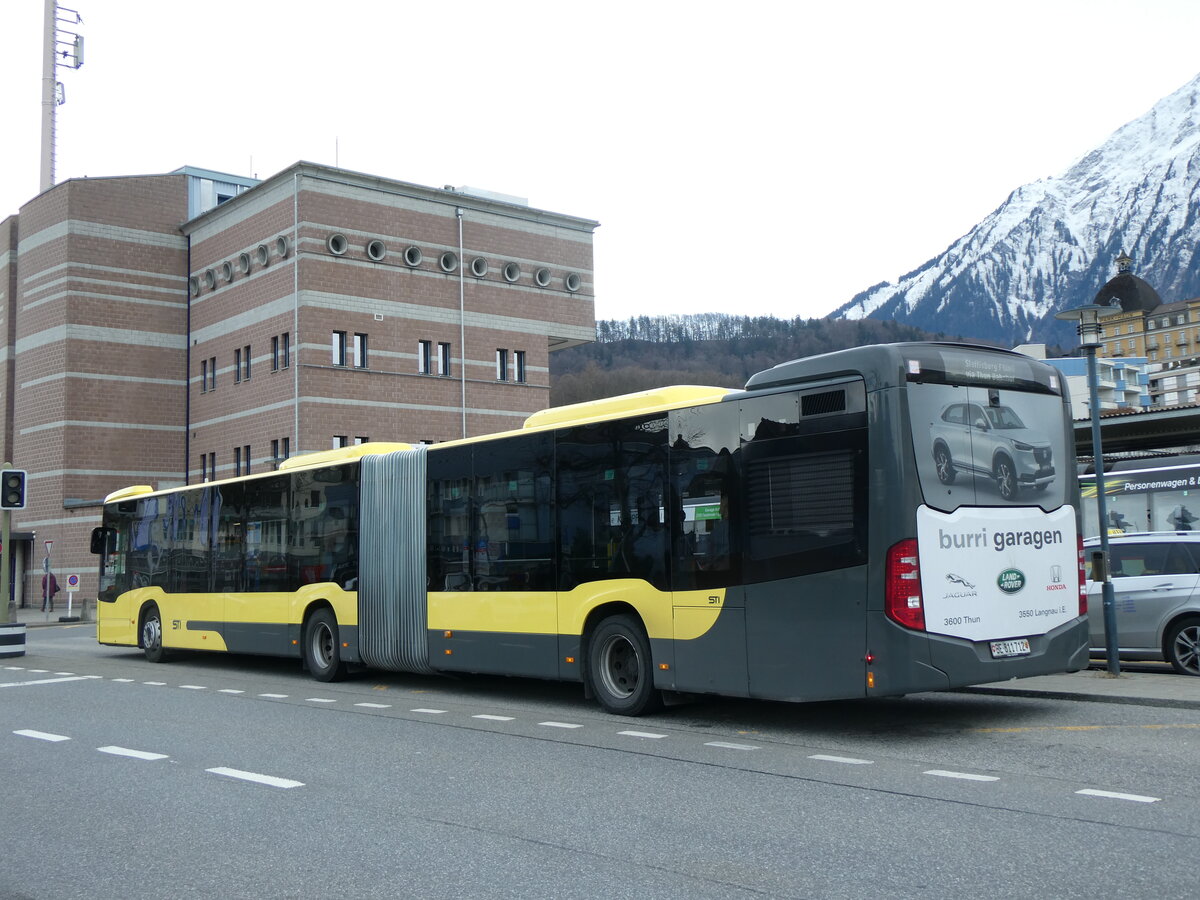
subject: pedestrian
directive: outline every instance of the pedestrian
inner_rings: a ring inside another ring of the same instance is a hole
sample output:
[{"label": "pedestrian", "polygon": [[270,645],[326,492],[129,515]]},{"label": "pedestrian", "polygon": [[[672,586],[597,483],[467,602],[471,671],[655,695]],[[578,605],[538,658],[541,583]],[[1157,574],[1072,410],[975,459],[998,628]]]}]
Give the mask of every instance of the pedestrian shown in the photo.
[{"label": "pedestrian", "polygon": [[43,574],[42,581],[43,605],[42,612],[53,611],[54,598],[60,589],[55,576],[53,573]]}]

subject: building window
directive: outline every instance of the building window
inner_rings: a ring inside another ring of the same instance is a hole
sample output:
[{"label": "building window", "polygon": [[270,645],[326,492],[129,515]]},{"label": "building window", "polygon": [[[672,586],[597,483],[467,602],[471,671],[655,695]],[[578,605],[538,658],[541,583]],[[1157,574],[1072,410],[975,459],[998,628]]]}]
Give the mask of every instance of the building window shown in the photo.
[{"label": "building window", "polygon": [[278,335],[271,338],[271,371],[278,371],[280,367],[279,355],[280,349],[280,339]]},{"label": "building window", "polygon": [[216,378],[217,374],[216,361],[216,356],[209,358],[209,390],[216,390]]},{"label": "building window", "polygon": [[431,374],[431,365],[432,342],[427,340],[420,340],[418,346],[418,372],[421,374]]},{"label": "building window", "polygon": [[444,342],[438,343],[438,374],[442,376],[449,376],[452,374],[451,365],[451,344]]},{"label": "building window", "polygon": [[241,469],[242,467],[242,452],[241,447],[235,447],[233,453],[234,453],[235,469],[235,475],[239,477],[242,473]]},{"label": "building window", "polygon": [[285,436],[282,440],[281,450],[282,448],[282,457],[285,459],[290,457],[290,438]]},{"label": "building window", "polygon": [[368,368],[368,335],[365,333],[355,333],[353,343],[354,366],[360,368]]},{"label": "building window", "polygon": [[354,441],[354,445],[362,445],[370,442],[370,438],[367,436],[355,436]]},{"label": "building window", "polygon": [[243,445],[243,458],[244,474],[249,475],[251,471],[251,450],[250,445]]},{"label": "building window", "polygon": [[332,334],[332,364],[335,366],[345,366],[347,363],[347,333],[344,331],[334,331]]},{"label": "building window", "polygon": [[233,371],[235,384],[241,382],[242,362],[242,351],[239,349],[235,349],[234,354],[234,364]]},{"label": "building window", "polygon": [[206,454],[202,453],[200,455],[200,479],[202,483],[207,481],[207,458]]},{"label": "building window", "polygon": [[515,381],[519,383],[526,383],[526,351],[516,350],[514,355]]},{"label": "building window", "polygon": [[348,446],[349,442],[348,436],[344,435],[334,435],[332,441],[332,449],[339,449]]},{"label": "building window", "polygon": [[287,369],[290,365],[290,332],[286,332],[282,334],[281,347],[282,367]]},{"label": "building window", "polygon": [[508,381],[508,349],[497,349],[496,354],[496,379],[499,381]]},{"label": "building window", "polygon": [[209,463],[208,461],[209,479],[212,480],[216,480],[217,475],[216,468],[216,457],[215,452],[210,452],[208,455]]},{"label": "building window", "polygon": [[201,360],[201,392],[207,392],[208,388],[208,359]]},{"label": "building window", "polygon": [[251,345],[246,345],[243,349],[243,376],[244,380],[249,380],[251,377]]}]

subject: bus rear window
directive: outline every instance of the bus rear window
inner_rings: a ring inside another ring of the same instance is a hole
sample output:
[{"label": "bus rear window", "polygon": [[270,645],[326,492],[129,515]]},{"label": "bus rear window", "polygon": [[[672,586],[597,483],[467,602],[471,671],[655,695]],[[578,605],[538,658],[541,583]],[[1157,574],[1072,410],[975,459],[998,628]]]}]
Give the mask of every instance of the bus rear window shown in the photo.
[{"label": "bus rear window", "polygon": [[1051,511],[1065,503],[1068,478],[1072,477],[1073,455],[1069,452],[1060,396],[1009,389],[910,382],[907,388],[916,463],[925,500],[932,507],[949,512],[963,505],[1004,506],[1039,506]]}]

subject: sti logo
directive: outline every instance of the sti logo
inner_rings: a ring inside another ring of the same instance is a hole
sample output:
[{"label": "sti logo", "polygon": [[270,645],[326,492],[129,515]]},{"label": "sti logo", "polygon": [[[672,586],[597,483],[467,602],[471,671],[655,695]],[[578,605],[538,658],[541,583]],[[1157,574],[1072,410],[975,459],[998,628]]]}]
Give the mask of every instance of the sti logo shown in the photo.
[{"label": "sti logo", "polygon": [[969,582],[964,578],[954,573],[947,573],[945,577],[948,582],[955,584],[957,584],[969,589],[974,589],[975,585]]}]

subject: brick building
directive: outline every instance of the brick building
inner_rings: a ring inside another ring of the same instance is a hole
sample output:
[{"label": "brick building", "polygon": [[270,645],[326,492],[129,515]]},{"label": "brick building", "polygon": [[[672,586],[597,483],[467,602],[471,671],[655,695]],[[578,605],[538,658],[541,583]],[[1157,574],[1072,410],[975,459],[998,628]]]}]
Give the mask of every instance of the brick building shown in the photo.
[{"label": "brick building", "polygon": [[4,459],[29,472],[29,506],[12,514],[15,599],[36,604],[46,540],[52,540],[54,573],[82,575],[78,601],[95,593],[95,578],[86,538],[100,516],[100,500],[112,490],[141,482],[163,487],[268,470],[286,456],[364,441],[432,442],[518,427],[526,416],[549,405],[549,352],[594,339],[592,221],[531,208],[519,199],[468,189],[437,189],[301,162],[261,182],[190,168],[165,175],[70,180],[51,188],[0,223],[0,306],[5,338],[2,379]]}]

